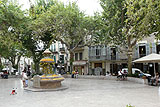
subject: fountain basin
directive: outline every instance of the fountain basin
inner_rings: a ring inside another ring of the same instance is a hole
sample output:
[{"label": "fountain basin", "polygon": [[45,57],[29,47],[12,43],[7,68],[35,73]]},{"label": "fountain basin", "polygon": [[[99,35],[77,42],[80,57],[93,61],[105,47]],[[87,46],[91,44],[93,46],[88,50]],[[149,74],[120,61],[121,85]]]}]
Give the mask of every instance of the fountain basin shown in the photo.
[{"label": "fountain basin", "polygon": [[33,86],[34,88],[49,89],[57,88],[61,87],[61,81],[65,80],[63,79],[65,78],[60,75],[46,75],[48,76],[42,75],[44,76],[34,76],[33,79]]}]

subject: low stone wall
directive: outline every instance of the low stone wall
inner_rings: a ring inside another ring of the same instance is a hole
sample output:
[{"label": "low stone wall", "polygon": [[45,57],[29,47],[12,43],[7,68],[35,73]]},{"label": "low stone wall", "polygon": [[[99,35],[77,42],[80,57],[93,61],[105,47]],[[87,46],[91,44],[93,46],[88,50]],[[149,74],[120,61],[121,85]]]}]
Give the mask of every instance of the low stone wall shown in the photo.
[{"label": "low stone wall", "polygon": [[[87,75],[78,75],[78,78],[87,79],[98,79],[111,80],[116,80],[118,78],[115,76],[101,76]],[[67,78],[71,78],[71,75],[63,75],[63,77]]]},{"label": "low stone wall", "polygon": [[[117,77],[115,76],[99,76],[85,75],[79,75],[78,78],[87,79],[97,79],[110,80],[117,80]],[[127,77],[127,80],[133,82],[143,84],[148,84],[148,80],[146,79],[139,78],[131,77]],[[71,78],[71,75],[63,75],[63,77],[67,78]]]},{"label": "low stone wall", "polygon": [[23,76],[21,75],[8,75],[8,78],[21,78]]},{"label": "low stone wall", "polygon": [[148,84],[148,80],[147,79],[137,78],[131,77],[127,77],[127,80],[133,82],[143,84]]}]

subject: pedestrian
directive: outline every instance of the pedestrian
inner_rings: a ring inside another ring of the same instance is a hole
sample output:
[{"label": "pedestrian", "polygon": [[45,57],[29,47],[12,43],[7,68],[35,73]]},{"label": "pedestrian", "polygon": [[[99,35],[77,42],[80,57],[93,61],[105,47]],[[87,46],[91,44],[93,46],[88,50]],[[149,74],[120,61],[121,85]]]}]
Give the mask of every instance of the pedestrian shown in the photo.
[{"label": "pedestrian", "polygon": [[126,70],[125,69],[123,73],[124,75],[124,80],[127,80],[127,76],[128,74]]},{"label": "pedestrian", "polygon": [[122,73],[121,68],[119,72],[118,70],[117,80],[122,80]]},{"label": "pedestrian", "polygon": [[156,73],[156,79],[155,77],[156,81],[156,86],[158,86],[159,79],[159,75],[160,74]]},{"label": "pedestrian", "polygon": [[28,86],[28,78],[26,72],[26,68],[25,68],[22,73],[22,78],[23,86],[26,87]]},{"label": "pedestrian", "polygon": [[31,75],[30,68],[27,72],[27,77],[29,77]]},{"label": "pedestrian", "polygon": [[78,75],[79,73],[77,69],[75,73],[75,78],[78,78]]},{"label": "pedestrian", "polygon": [[82,75],[84,75],[84,69],[82,69]]},{"label": "pedestrian", "polygon": [[74,69],[72,72],[72,76],[70,77],[74,78],[75,73]]}]

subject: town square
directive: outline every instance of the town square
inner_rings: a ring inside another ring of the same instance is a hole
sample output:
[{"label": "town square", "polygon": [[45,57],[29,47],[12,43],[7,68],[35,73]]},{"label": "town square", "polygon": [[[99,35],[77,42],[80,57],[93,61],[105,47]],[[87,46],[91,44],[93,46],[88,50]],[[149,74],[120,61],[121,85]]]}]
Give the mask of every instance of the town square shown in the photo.
[{"label": "town square", "polygon": [[0,102],[1,100],[0,107],[82,107],[160,107],[160,0],[0,0]]}]

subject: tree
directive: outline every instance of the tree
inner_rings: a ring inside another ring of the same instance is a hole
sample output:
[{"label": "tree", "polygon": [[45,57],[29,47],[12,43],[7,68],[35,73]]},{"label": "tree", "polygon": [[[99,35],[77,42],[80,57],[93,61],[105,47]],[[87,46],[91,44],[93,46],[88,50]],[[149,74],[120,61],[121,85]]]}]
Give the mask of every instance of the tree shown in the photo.
[{"label": "tree", "polygon": [[47,8],[48,10],[50,6],[54,5],[54,2],[52,0],[48,2],[45,0],[37,0],[34,6],[31,2],[31,6],[29,11],[29,15],[30,16],[26,17],[26,21],[24,25],[23,27],[22,25],[23,30],[20,34],[20,35],[17,36],[18,40],[20,40],[21,41],[23,46],[29,51],[33,59],[34,63],[35,70],[38,74],[39,72],[39,67],[40,59],[42,59],[43,55],[43,53],[48,47],[49,49],[50,43],[51,38],[52,40],[52,36],[50,32],[46,32],[41,36],[35,32],[37,30],[34,27],[34,23],[41,14],[47,11]]},{"label": "tree", "polygon": [[103,9],[102,15],[102,19],[104,23],[104,29],[100,30],[103,31],[105,35],[100,35],[100,39],[101,37],[103,38],[107,36],[108,39],[111,40],[110,44],[113,44],[122,46],[126,48],[127,49],[128,61],[128,69],[130,74],[131,74],[132,64],[132,53],[133,49],[135,46],[135,44],[143,38],[147,36],[152,32],[150,28],[151,28],[151,24],[148,18],[150,2],[151,3],[155,2],[152,0],[99,0],[102,2],[100,2]]},{"label": "tree", "polygon": [[[20,31],[20,26],[23,25],[24,19],[24,12],[20,9],[21,7],[15,2],[10,1],[6,0],[2,0],[0,3],[0,53],[1,57],[3,57],[7,59],[12,62],[13,67],[18,68],[18,66],[17,66],[21,56],[25,54],[24,49],[21,44],[22,43],[16,40],[18,39],[15,39],[15,36],[18,35],[17,31],[21,32]],[[16,63],[16,59],[17,57],[17,61]]]},{"label": "tree", "polygon": [[[94,25],[93,18],[89,17],[90,16],[85,16],[85,14],[79,10],[78,6],[74,2],[66,5],[60,2],[55,2],[55,5],[54,5],[47,11],[40,16],[35,22],[35,27],[33,28],[37,29],[37,33],[41,35],[42,37],[46,32],[50,32],[52,35],[54,39],[52,40],[54,43],[54,40],[59,41],[63,44],[65,44],[70,54],[70,61],[71,71],[72,69],[72,63],[74,60],[74,50],[80,45],[82,46],[89,45],[90,42],[92,37],[90,35],[93,33],[94,29]],[[90,36],[91,38],[88,37]]]},{"label": "tree", "polygon": [[22,56],[26,55],[26,51],[22,46],[22,44],[15,40],[14,39],[16,38],[11,38],[5,37],[7,38],[0,38],[0,43],[1,41],[0,46],[0,53],[1,57],[2,57],[9,60],[12,64],[13,67],[17,69],[18,69],[18,64],[20,60],[21,56]]},{"label": "tree", "polygon": [[148,11],[147,9],[148,13],[145,18],[145,21],[149,23],[150,25],[150,31],[149,29],[150,32],[148,33],[154,33],[159,40],[160,36],[160,1],[158,0],[148,0]]}]

